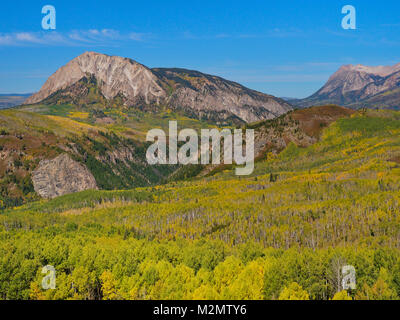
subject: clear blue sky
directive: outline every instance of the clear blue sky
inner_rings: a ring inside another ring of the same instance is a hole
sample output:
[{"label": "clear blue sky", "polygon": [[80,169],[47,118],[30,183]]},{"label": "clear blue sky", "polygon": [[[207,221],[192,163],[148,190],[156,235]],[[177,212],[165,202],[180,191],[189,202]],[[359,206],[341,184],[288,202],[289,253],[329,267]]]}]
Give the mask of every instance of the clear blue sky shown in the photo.
[{"label": "clear blue sky", "polygon": [[[16,1],[7,0],[0,3],[0,93],[21,93],[37,91],[49,76],[61,66],[85,51],[95,51],[108,54],[129,57],[150,67],[182,67],[218,75],[257,90],[278,96],[291,97],[305,97],[319,89],[332,73],[343,64],[389,65],[400,62],[400,2],[396,0],[367,1],[363,0],[289,0],[237,1],[233,0],[167,1],[150,0],[146,1],[110,1],[90,0],[80,1],[36,0]],[[45,31],[41,29],[42,7],[48,3],[56,7],[57,30]],[[341,25],[342,15],[341,8],[349,3],[357,9],[357,30],[342,30]]]}]

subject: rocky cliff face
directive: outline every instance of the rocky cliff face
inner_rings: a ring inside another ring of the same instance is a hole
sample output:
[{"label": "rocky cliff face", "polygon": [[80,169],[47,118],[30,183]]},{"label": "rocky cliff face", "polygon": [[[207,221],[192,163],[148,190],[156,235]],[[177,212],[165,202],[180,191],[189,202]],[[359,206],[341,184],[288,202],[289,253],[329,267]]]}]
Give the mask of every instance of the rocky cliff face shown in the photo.
[{"label": "rocky cliff face", "polygon": [[134,104],[142,100],[146,103],[158,103],[161,97],[165,97],[165,92],[157,83],[157,79],[153,73],[146,67],[130,59],[119,57],[113,57],[92,52],[87,52],[74,59],[58,70],[48,79],[39,92],[33,95],[24,102],[28,104],[38,103],[57,91],[66,89],[88,75],[94,75],[103,95],[108,99],[114,98],[117,94],[122,93],[126,98],[128,104]]},{"label": "rocky cliff face", "polygon": [[400,63],[393,66],[389,66],[369,67],[361,65],[350,65],[342,66],[336,73],[331,76],[326,84],[321,89],[311,96],[305,99],[294,102],[297,105],[307,107],[305,106],[318,105],[332,103],[353,107],[359,107],[363,106],[370,107],[400,107]]},{"label": "rocky cliff face", "polygon": [[183,69],[164,69],[158,68],[153,70],[161,81],[169,85],[171,93],[167,99],[168,104],[182,108],[192,113],[199,118],[213,119],[224,118],[234,116],[246,122],[252,122],[264,119],[272,119],[292,109],[291,106],[282,100],[272,96],[251,90],[237,83],[226,80],[219,77],[205,74],[195,71]]},{"label": "rocky cliff face", "polygon": [[44,101],[57,94],[62,96],[63,103],[68,101],[75,102],[79,96],[79,92],[87,94],[86,90],[81,86],[86,82],[81,79],[90,79],[90,83],[95,83],[103,97],[108,100],[120,97],[125,105],[134,107],[146,105],[166,105],[171,108],[183,110],[194,117],[215,120],[216,122],[230,118],[235,118],[243,122],[249,122],[274,118],[292,109],[288,103],[280,99],[244,87],[236,83],[214,76],[208,75],[195,71],[180,69],[150,69],[130,59],[105,55],[92,52],[86,52],[62,67],[47,80],[40,91],[26,100],[25,104],[32,104]]},{"label": "rocky cliff face", "polygon": [[67,154],[63,154],[51,160],[42,160],[32,174],[32,179],[35,191],[43,198],[49,199],[66,194],[77,192],[89,189],[97,189],[97,187],[95,179],[88,169],[83,165],[73,160]]}]

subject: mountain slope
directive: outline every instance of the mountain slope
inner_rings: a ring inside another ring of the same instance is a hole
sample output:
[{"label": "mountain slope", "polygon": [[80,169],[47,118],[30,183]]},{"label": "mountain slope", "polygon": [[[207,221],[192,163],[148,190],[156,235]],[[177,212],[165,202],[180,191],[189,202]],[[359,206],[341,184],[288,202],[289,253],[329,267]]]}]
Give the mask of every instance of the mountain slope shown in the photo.
[{"label": "mountain slope", "polygon": [[[257,163],[252,176],[239,178],[230,170],[196,181],[184,181],[162,186],[124,191],[87,191],[46,201],[35,202],[0,214],[0,274],[9,278],[0,282],[0,299],[276,299],[289,283],[296,282],[314,299],[330,300],[340,289],[337,279],[344,265],[353,265],[357,272],[357,287],[347,294],[358,299],[397,299],[400,295],[399,207],[400,199],[400,113],[389,110],[368,110],[336,121],[321,131],[320,141],[303,149],[291,144],[282,152]],[[43,275],[39,272],[46,263],[57,269],[57,286],[55,290],[41,290]]]},{"label": "mountain slope", "polygon": [[[32,177],[40,166],[42,160],[52,160],[61,155],[69,155],[76,163],[75,168],[81,164],[91,173],[96,181],[97,188],[105,190],[122,189],[159,184],[172,172],[176,170],[177,166],[152,166],[147,163],[145,155],[148,144],[141,141],[131,139],[128,135],[117,134],[103,126],[76,121],[70,118],[52,115],[45,115],[20,109],[0,110],[0,209],[11,206],[20,205],[38,198],[39,191],[32,182]],[[62,175],[72,174],[69,168],[65,173],[56,165],[54,169],[54,174],[49,176],[44,184],[54,184],[53,178]],[[62,189],[61,185],[56,187]]]},{"label": "mountain slope", "polygon": [[[335,121],[342,118],[347,118],[354,114],[354,110],[347,108],[334,105],[320,106],[294,110],[277,118],[254,123],[246,125],[246,128],[253,129],[255,133],[254,150],[254,156],[256,161],[263,161],[267,158],[269,153],[278,154],[291,144],[303,148],[313,145],[319,141],[322,131]],[[231,166],[223,165],[210,165],[199,167],[182,167],[172,174],[170,178],[171,181],[178,180],[185,180],[190,177],[212,175]]]},{"label": "mountain slope", "polygon": [[377,107],[400,108],[399,92],[400,86],[400,63],[393,66],[389,66],[369,67],[361,65],[350,65],[342,66],[337,72],[332,75],[323,87],[310,97],[291,102],[299,106],[307,107],[308,106],[332,103],[347,106],[354,108],[363,107]]},{"label": "mountain slope", "polygon": [[[59,69],[48,79],[39,92],[27,99],[26,104],[35,104],[56,96],[64,98],[63,102],[75,102],[82,93],[88,94],[89,90],[85,89],[84,83],[94,83],[100,96],[104,97],[106,106],[110,100],[120,97],[123,105],[131,107],[157,107],[164,105],[177,110],[182,110],[196,118],[213,120],[217,122],[232,120],[229,122],[251,122],[276,117],[292,109],[288,103],[281,99],[246,88],[236,83],[214,76],[208,75],[195,71],[180,69],[164,69],[160,68],[150,69],[130,59],[91,52],[86,52]],[[53,104],[57,99],[51,99]]]},{"label": "mountain slope", "polygon": [[246,122],[252,122],[264,119],[272,119],[292,109],[291,106],[281,99],[249,89],[237,83],[215,76],[209,75],[196,71],[174,68],[175,69],[159,68],[151,69],[164,84],[167,83],[171,91],[167,101],[168,105],[178,106],[200,118],[223,119],[230,116],[236,117]]}]

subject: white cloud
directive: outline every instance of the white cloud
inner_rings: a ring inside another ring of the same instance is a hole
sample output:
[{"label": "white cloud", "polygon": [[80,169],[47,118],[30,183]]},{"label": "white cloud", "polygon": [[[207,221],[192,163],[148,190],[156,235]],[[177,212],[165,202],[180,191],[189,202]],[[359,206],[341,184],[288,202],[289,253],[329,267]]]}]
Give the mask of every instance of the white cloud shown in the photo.
[{"label": "white cloud", "polygon": [[186,40],[198,40],[221,39],[258,39],[277,38],[304,37],[308,34],[299,29],[295,28],[285,29],[275,28],[263,32],[255,33],[244,34],[238,33],[223,33],[225,32],[214,34],[195,34],[188,30],[180,33],[180,37]]},{"label": "white cloud", "polygon": [[128,35],[129,39],[136,41],[143,41],[146,35],[147,34],[141,33],[137,33],[133,32]]},{"label": "white cloud", "polygon": [[24,33],[16,33],[15,36],[16,40],[20,41],[35,42],[40,42],[40,41],[34,34],[26,32],[22,32]]},{"label": "white cloud", "polygon": [[97,45],[110,45],[119,41],[127,42],[132,41],[143,41],[147,35],[143,33],[134,33],[134,32],[122,34],[117,30],[109,29],[91,29],[89,30],[74,30],[67,32],[48,31],[32,32],[0,33],[0,46],[19,46],[36,45],[59,46]]},{"label": "white cloud", "polygon": [[8,35],[1,35],[0,33],[0,45],[6,45],[11,43],[12,41],[12,37]]}]

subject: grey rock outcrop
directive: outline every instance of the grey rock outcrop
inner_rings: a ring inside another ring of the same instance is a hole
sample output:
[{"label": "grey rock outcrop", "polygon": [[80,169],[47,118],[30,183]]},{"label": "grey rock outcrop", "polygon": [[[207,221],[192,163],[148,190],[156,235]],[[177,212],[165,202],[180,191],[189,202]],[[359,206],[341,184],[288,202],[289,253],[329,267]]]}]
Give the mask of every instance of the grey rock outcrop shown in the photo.
[{"label": "grey rock outcrop", "polygon": [[50,199],[63,195],[90,189],[97,189],[97,187],[95,179],[88,169],[83,165],[75,161],[67,154],[62,154],[51,160],[44,160],[40,161],[39,165],[32,173],[32,179],[35,191],[43,198]]}]

